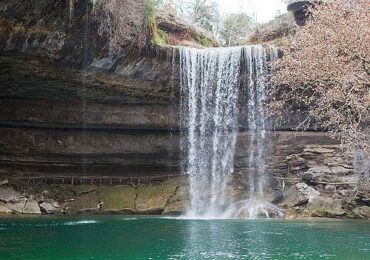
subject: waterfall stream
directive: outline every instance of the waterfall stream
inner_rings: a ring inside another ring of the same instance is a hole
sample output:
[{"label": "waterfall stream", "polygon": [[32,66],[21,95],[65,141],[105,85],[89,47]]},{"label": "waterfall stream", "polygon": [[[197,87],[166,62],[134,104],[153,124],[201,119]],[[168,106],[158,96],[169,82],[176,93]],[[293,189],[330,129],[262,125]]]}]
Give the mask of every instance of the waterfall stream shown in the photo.
[{"label": "waterfall stream", "polygon": [[[274,208],[267,205],[260,205],[253,200],[246,201],[247,207],[241,207],[239,202],[232,204],[228,194],[228,184],[231,175],[234,171],[234,155],[238,131],[239,103],[239,97],[243,95],[244,102],[247,106],[250,136],[249,151],[249,178],[250,200],[256,195],[262,195],[266,182],[266,167],[265,150],[266,120],[262,107],[266,99],[266,90],[264,82],[264,75],[268,59],[277,57],[276,49],[259,46],[244,46],[242,47],[201,49],[187,48],[180,48],[181,109],[183,165],[183,172],[189,176],[189,186],[190,202],[186,217],[190,218],[255,217],[261,209]],[[246,92],[241,91],[243,85]],[[251,206],[256,208],[251,210]]]},{"label": "waterfall stream", "polygon": [[248,163],[249,173],[249,197],[252,199],[257,196],[263,197],[266,186],[267,178],[266,174],[267,170],[267,163],[266,159],[267,155],[266,147],[268,146],[266,136],[267,121],[263,107],[266,100],[266,83],[265,76],[267,68],[267,59],[273,60],[277,58],[277,52],[275,48],[270,48],[267,50],[262,46],[255,46],[252,48],[245,48],[246,58],[245,74],[248,80],[245,84],[247,85],[247,98],[248,126],[250,135],[249,148],[249,159]]},{"label": "waterfall stream", "polygon": [[233,172],[234,162],[234,154],[237,131],[237,107],[241,56],[242,48],[196,49],[185,48],[180,50],[181,68],[182,106],[182,123],[185,130],[183,142],[183,150],[187,151],[185,170],[189,176],[190,184],[190,207],[188,213],[190,217],[205,215],[219,215],[221,206],[225,203],[225,193],[228,176]]}]

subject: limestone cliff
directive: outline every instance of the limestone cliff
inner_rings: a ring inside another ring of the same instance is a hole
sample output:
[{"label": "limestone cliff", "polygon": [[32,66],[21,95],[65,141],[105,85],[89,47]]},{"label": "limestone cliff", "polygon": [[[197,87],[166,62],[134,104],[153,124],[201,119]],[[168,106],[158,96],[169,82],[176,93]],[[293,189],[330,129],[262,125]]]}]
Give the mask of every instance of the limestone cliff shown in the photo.
[{"label": "limestone cliff", "polygon": [[[173,60],[173,50],[168,47],[149,47],[145,49],[126,48],[120,53],[110,53],[106,39],[97,34],[97,21],[86,9],[85,1],[78,1],[75,7],[74,18],[70,21],[67,1],[54,0],[46,1],[37,0],[31,1],[5,0],[0,3],[0,179],[21,180],[20,188],[28,197],[19,197],[21,212],[27,202],[43,204],[43,211],[53,210],[53,201],[31,197],[43,191],[21,185],[41,182],[46,185],[60,181],[57,185],[92,184],[87,193],[74,190],[67,194],[57,195],[50,193],[43,196],[58,197],[65,210],[87,210],[91,205],[94,210],[127,211],[137,213],[183,212],[186,199],[186,181],[166,186],[167,195],[156,191],[163,189],[151,184],[181,175],[179,128],[179,90],[177,74],[178,66]],[[293,131],[305,112],[297,110],[288,111],[284,124],[275,124],[270,134],[269,161],[270,172],[277,178],[272,178],[271,191],[286,191],[296,183],[307,182],[323,192],[337,196],[331,185],[340,190],[355,181],[356,176],[349,161],[342,158],[339,144],[313,126],[308,132],[297,132]],[[236,192],[246,184],[249,135],[246,123],[241,120],[240,131],[237,144],[235,172]],[[344,192],[338,200],[350,199],[350,215],[363,218],[367,209],[366,194],[360,199],[358,193],[352,197]],[[96,184],[109,185],[129,185],[134,186],[116,191],[129,201],[116,203],[105,188],[95,188]],[[170,33],[173,20],[166,22],[162,16],[159,25]],[[185,34],[183,25],[174,28],[176,36]],[[138,190],[143,182],[150,185],[149,190]],[[318,168],[323,175],[310,177]],[[0,198],[0,209],[7,202]],[[200,37],[207,37],[200,32]]]}]

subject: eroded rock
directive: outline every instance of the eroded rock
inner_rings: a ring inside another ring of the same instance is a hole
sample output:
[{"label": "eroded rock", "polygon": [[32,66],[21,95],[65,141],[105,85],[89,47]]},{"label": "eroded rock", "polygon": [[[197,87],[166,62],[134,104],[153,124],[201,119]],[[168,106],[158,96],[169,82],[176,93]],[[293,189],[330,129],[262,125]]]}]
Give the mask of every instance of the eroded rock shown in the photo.
[{"label": "eroded rock", "polygon": [[15,191],[12,187],[8,186],[0,186],[0,201],[7,202],[7,203],[19,200],[20,199],[23,197],[19,192]]},{"label": "eroded rock", "polygon": [[0,214],[8,214],[12,213],[12,210],[9,209],[5,203],[1,202],[0,203]]},{"label": "eroded rock", "polygon": [[135,209],[136,213],[147,214],[160,214],[163,212],[166,205],[169,200],[175,193],[177,186],[173,184],[163,184],[165,185],[147,186],[139,187],[137,190],[137,195]]},{"label": "eroded rock", "polygon": [[35,198],[38,203],[41,203],[45,201],[45,198],[43,194],[38,193],[38,194],[35,195]]},{"label": "eroded rock", "polygon": [[353,212],[355,215],[355,217],[367,219],[370,219],[370,207],[368,206],[364,206],[360,207],[356,207],[353,211]]},{"label": "eroded rock", "polygon": [[174,215],[178,215],[183,214],[185,210],[189,200],[188,187],[186,186],[179,186],[176,190],[175,194],[169,199],[164,209],[163,214]]},{"label": "eroded rock", "polygon": [[26,202],[24,207],[22,211],[23,214],[41,214],[41,211],[39,205],[36,200],[32,199],[28,199]]},{"label": "eroded rock", "polygon": [[121,213],[130,214],[134,212],[136,192],[135,194],[135,188],[128,186],[105,186],[103,187],[99,187],[97,191],[98,207],[100,207],[100,210],[104,212],[117,213]]},{"label": "eroded rock", "polygon": [[338,199],[336,199],[328,198],[320,196],[315,196],[317,197],[312,198],[307,205],[306,209],[312,216],[317,217],[336,217],[343,216],[346,212],[347,211],[343,208],[342,201]]},{"label": "eroded rock", "polygon": [[27,200],[27,198],[23,198],[19,199],[17,201],[13,201],[9,203],[7,203],[7,207],[11,210],[16,213],[23,213],[23,210],[26,204]]},{"label": "eroded rock", "polygon": [[41,211],[47,214],[54,214],[61,213],[61,208],[59,203],[55,201],[50,201],[46,202],[46,201],[40,204]]},{"label": "eroded rock", "polygon": [[319,196],[320,193],[313,188],[304,183],[298,183],[290,188],[286,194],[285,198],[283,200],[280,204],[281,206],[289,208],[290,207],[300,206],[306,204],[311,200],[316,197]]},{"label": "eroded rock", "polygon": [[83,194],[78,197],[67,202],[65,206],[66,208],[66,212],[69,213],[81,213],[86,212],[84,213],[93,212],[98,212],[99,210],[99,199],[96,192],[90,192],[92,193]]}]

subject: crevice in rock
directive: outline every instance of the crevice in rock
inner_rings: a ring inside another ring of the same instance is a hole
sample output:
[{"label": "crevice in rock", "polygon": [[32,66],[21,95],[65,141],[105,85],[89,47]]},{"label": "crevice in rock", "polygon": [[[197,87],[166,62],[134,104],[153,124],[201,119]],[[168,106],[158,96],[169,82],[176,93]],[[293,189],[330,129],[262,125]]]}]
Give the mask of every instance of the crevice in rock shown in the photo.
[{"label": "crevice in rock", "polygon": [[27,199],[24,204],[22,208],[22,215],[24,212],[25,207],[26,208],[28,201],[28,199]]},{"label": "crevice in rock", "polygon": [[134,207],[133,209],[134,213],[137,213],[137,205],[138,191],[138,186],[133,185],[133,186],[135,193],[134,203]]},{"label": "crevice in rock", "polygon": [[179,185],[178,187],[177,185],[174,191],[170,197],[169,197],[164,206],[162,213],[163,213],[166,207],[169,206],[170,203],[172,199],[177,193],[179,189]]}]

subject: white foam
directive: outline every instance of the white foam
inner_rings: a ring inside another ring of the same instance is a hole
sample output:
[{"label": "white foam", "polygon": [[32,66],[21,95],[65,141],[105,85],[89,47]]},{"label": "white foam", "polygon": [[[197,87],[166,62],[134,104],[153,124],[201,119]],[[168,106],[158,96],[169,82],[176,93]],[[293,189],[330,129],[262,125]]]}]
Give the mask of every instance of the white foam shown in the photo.
[{"label": "white foam", "polygon": [[83,220],[79,221],[73,221],[64,223],[63,225],[71,226],[76,225],[92,224],[100,223],[98,221],[94,220]]}]

